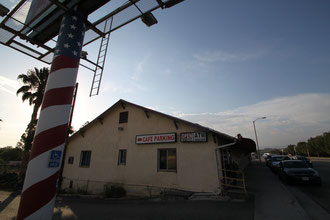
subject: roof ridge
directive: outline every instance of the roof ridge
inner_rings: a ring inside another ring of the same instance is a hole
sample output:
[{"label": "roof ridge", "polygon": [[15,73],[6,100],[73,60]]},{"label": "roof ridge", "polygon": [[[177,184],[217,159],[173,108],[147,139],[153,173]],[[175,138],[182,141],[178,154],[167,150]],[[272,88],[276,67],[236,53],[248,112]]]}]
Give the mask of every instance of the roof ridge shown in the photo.
[{"label": "roof ridge", "polygon": [[165,113],[148,108],[131,102],[127,101],[123,99],[119,99],[119,100],[90,122],[85,125],[78,130],[71,136],[70,135],[69,140],[75,136],[80,131],[86,131],[87,128],[93,124],[99,119],[100,119],[117,106],[118,104],[123,103],[129,104],[142,109],[153,112],[157,114],[163,115],[163,116],[171,118],[180,122],[186,123],[191,125],[196,126],[202,129],[216,134],[217,135],[219,135],[231,140],[236,139],[236,138],[224,133],[220,132],[208,127],[200,125],[201,124],[191,122]]}]

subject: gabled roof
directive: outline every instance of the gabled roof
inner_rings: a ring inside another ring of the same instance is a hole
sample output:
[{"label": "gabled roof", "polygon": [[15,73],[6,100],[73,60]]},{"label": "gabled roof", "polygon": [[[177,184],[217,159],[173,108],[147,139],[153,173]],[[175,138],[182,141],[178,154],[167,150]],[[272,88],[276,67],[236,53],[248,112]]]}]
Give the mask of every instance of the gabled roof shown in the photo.
[{"label": "gabled roof", "polygon": [[147,112],[158,114],[171,119],[178,123],[183,123],[191,125],[195,127],[196,127],[202,131],[210,132],[212,134],[221,138],[232,142],[237,140],[237,138],[231,136],[215,130],[204,126],[198,125],[200,124],[190,122],[179,118],[162,113],[133,103],[121,99],[118,101],[104,112],[93,120],[87,124],[85,125],[72,135],[68,140],[69,141],[78,135],[87,131],[90,127],[96,123],[98,123],[102,122],[105,117],[114,109],[118,106],[121,105],[121,106],[127,104],[134,106],[143,110]]}]

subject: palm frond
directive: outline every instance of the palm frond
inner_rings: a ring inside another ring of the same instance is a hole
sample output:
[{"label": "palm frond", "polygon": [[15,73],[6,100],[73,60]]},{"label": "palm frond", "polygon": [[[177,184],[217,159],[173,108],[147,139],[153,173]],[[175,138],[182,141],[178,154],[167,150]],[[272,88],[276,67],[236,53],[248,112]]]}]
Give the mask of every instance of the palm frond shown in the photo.
[{"label": "palm frond", "polygon": [[31,98],[31,92],[25,92],[27,93],[23,93],[22,98],[23,103],[24,101],[29,100],[31,106],[31,100],[30,102]]},{"label": "palm frond", "polygon": [[18,95],[20,94],[18,93],[23,93],[23,94],[30,91],[31,89],[31,87],[27,85],[25,86],[23,86],[18,89],[16,93]]},{"label": "palm frond", "polygon": [[24,84],[30,81],[30,77],[28,75],[24,74],[20,74],[19,76],[18,74],[17,80],[21,80]]},{"label": "palm frond", "polygon": [[47,80],[49,75],[49,69],[44,67],[45,68],[40,69],[37,74],[39,78],[40,82],[38,83],[46,85]]}]

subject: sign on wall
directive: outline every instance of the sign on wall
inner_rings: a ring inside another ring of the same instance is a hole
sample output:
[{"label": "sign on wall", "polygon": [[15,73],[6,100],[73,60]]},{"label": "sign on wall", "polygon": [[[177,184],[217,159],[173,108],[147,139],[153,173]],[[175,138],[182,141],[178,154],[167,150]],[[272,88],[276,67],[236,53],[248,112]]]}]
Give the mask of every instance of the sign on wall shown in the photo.
[{"label": "sign on wall", "polygon": [[165,134],[160,134],[142,135],[137,135],[136,138],[136,144],[145,144],[162,143],[175,143],[176,141],[176,133],[167,133]]},{"label": "sign on wall", "polygon": [[180,141],[183,142],[207,142],[207,133],[205,132],[189,132],[185,133],[181,133],[180,136]]},{"label": "sign on wall", "polygon": [[49,164],[48,162],[48,167],[51,167],[56,168],[60,166],[61,157],[62,153],[62,151],[56,150],[52,150],[50,153]]}]

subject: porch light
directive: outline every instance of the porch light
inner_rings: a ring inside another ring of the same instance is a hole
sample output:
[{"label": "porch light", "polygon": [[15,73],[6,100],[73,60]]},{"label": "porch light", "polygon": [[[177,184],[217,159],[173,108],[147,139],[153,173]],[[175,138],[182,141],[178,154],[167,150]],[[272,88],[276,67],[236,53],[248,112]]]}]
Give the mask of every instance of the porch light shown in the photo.
[{"label": "porch light", "polygon": [[153,25],[158,23],[157,19],[154,17],[152,13],[146,13],[147,14],[143,14],[141,17],[142,22],[144,23],[149,27]]}]

